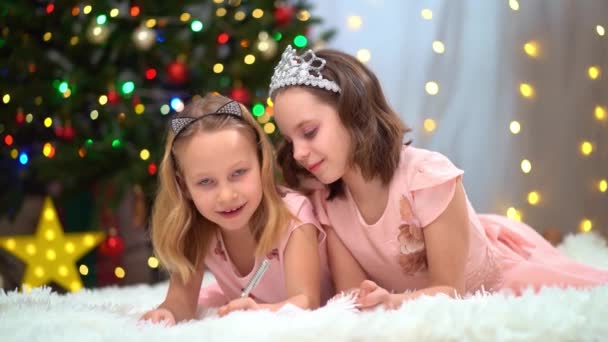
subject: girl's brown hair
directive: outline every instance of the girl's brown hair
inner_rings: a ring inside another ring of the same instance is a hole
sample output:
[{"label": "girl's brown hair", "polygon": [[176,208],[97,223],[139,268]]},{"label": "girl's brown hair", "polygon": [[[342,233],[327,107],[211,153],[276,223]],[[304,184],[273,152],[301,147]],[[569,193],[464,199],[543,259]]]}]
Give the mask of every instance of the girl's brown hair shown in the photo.
[{"label": "girl's brown hair", "polygon": [[277,191],[275,180],[273,149],[271,144],[261,128],[254,120],[252,116],[244,106],[239,104],[242,116],[213,113],[232,100],[218,94],[208,94],[204,97],[196,96],[180,113],[176,114],[176,118],[199,118],[183,129],[177,135],[170,129],[167,136],[164,155],[159,168],[159,186],[152,213],[151,233],[154,249],[162,264],[171,272],[177,272],[185,283],[196,268],[202,267],[209,245],[210,239],[218,227],[199,213],[189,197],[188,192],[180,178],[183,178],[179,163],[179,152],[181,144],[196,134],[224,129],[237,129],[250,138],[252,143],[256,145],[261,172],[263,191],[262,202],[251,217],[250,226],[257,243],[256,254],[261,255],[267,254],[278,242],[283,231],[292,217]]},{"label": "girl's brown hair", "polygon": [[[315,87],[301,86],[319,99],[335,108],[339,115],[340,120],[347,130],[352,142],[350,152],[349,161],[351,165],[359,167],[365,180],[379,177],[384,184],[388,184],[398,166],[404,135],[410,130],[390,107],[377,78],[371,70],[352,56],[342,52],[330,49],[324,49],[315,52],[317,57],[325,59],[326,63],[322,71],[323,78],[336,82],[341,87],[341,94]],[[287,184],[295,188],[299,187],[301,177],[313,177],[308,171],[300,166],[293,158],[293,146],[284,140],[279,143],[277,158]],[[339,180],[329,185],[330,192],[329,199],[344,193],[343,182]],[[273,98],[286,89],[287,87],[278,90],[273,93]]]}]

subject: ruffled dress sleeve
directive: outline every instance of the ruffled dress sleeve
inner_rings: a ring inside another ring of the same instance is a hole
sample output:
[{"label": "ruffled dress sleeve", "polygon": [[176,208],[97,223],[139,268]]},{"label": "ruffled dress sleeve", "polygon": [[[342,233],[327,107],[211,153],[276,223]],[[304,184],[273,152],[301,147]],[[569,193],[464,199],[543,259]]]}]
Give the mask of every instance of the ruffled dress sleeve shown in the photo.
[{"label": "ruffled dress sleeve", "polygon": [[446,209],[454,195],[457,183],[464,172],[453,164],[448,158],[441,154],[436,152],[429,152],[429,155],[417,161],[413,168],[409,189],[411,193],[413,204],[413,211],[419,222],[421,227],[426,227],[439,217]]}]

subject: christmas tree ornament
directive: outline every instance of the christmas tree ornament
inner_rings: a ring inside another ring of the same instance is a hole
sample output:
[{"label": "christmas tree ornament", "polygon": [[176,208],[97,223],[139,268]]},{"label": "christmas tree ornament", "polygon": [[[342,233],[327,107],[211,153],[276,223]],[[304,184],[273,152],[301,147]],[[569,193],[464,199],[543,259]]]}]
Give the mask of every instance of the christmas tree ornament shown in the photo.
[{"label": "christmas tree ornament", "polygon": [[152,29],[142,25],[135,29],[132,35],[132,39],[136,47],[140,50],[145,51],[152,47],[152,46],[156,40],[156,32]]},{"label": "christmas tree ornament", "polygon": [[114,105],[119,103],[120,102],[120,98],[118,92],[114,89],[110,89],[108,92],[107,96],[108,98],[108,103]]},{"label": "christmas tree ornament", "polygon": [[150,163],[147,167],[148,174],[151,176],[154,176],[156,173],[158,169],[158,168],[155,163]]},{"label": "christmas tree ornament", "polygon": [[107,40],[110,34],[110,31],[107,25],[102,25],[92,24],[87,31],[87,37],[89,41],[95,44],[104,44]]},{"label": "christmas tree ornament", "polygon": [[18,125],[22,125],[25,121],[25,116],[23,112],[22,108],[19,108],[16,115],[16,122]]},{"label": "christmas tree ornament", "polygon": [[278,27],[279,26],[285,26],[289,24],[293,21],[295,11],[293,6],[285,4],[276,7],[273,13],[274,20]]},{"label": "christmas tree ornament", "polygon": [[47,197],[44,201],[35,235],[31,236],[8,236],[0,237],[0,246],[26,263],[26,269],[22,280],[24,289],[29,289],[47,284],[52,281],[67,290],[74,292],[82,289],[82,282],[76,264],[78,260],[102,241],[104,234],[100,232],[72,233],[64,233],[56,211],[51,198]]},{"label": "christmas tree ornament", "polygon": [[145,78],[148,80],[152,80],[156,78],[157,74],[157,72],[155,68],[148,68],[145,73]]},{"label": "christmas tree ornament", "polygon": [[229,97],[233,99],[246,105],[249,105],[251,101],[251,97],[250,92],[247,88],[240,86],[236,86],[230,90]]},{"label": "christmas tree ornament", "polygon": [[69,141],[73,139],[74,138],[76,133],[70,121],[67,121],[65,126],[63,128],[63,137],[64,139]]},{"label": "christmas tree ornament", "polygon": [[100,254],[105,255],[103,256],[115,258],[120,257],[124,253],[125,247],[123,239],[117,235],[112,235],[107,237],[107,239],[99,246],[99,250]]},{"label": "christmas tree ornament", "polygon": [[141,7],[137,5],[132,5],[130,8],[129,12],[132,17],[137,17],[141,12]]},{"label": "christmas tree ornament", "polygon": [[187,67],[184,62],[177,61],[173,61],[167,65],[167,72],[168,80],[172,83],[176,85],[180,85],[186,82],[188,78],[188,72]]},{"label": "christmas tree ornament", "polygon": [[61,125],[60,123],[55,123],[53,128],[55,135],[59,138],[64,138],[64,129]]},{"label": "christmas tree ornament", "polygon": [[217,36],[217,42],[220,44],[225,44],[229,41],[230,37],[227,33],[222,33]]}]

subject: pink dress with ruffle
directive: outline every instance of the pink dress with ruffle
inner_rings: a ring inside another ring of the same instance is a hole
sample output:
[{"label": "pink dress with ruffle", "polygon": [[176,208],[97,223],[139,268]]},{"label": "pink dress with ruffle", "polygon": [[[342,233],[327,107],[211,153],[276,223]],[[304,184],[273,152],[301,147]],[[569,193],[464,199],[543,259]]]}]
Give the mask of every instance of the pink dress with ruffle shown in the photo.
[{"label": "pink dress with ruffle", "polygon": [[[365,271],[369,278],[388,290],[398,292],[420,289],[430,286],[423,229],[440,216],[447,207],[454,195],[458,178],[463,175],[463,171],[454,166],[447,158],[439,153],[404,145],[401,155],[400,164],[390,184],[389,199],[384,213],[375,224],[366,224],[347,189],[345,195],[328,201],[326,190],[315,191],[312,198],[320,223],[332,227],[342,242]],[[468,258],[465,266],[466,292],[472,293],[482,289],[488,291],[511,290],[519,294],[525,287],[556,286],[587,287],[608,284],[608,271],[600,270],[578,263],[561,253],[529,226],[502,216],[477,214],[467,199],[470,236]]]}]

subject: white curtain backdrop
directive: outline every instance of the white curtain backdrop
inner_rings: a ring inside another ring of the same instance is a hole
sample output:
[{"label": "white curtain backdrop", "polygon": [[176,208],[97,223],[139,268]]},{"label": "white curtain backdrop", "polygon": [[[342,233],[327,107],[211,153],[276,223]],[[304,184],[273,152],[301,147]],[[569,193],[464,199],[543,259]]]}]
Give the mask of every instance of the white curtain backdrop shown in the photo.
[{"label": "white curtain backdrop", "polygon": [[[367,49],[372,57],[367,63],[377,74],[392,105],[413,130],[414,145],[442,152],[465,171],[464,183],[470,199],[478,211],[506,214],[508,208],[515,208],[523,219],[540,231],[552,226],[566,232],[576,232],[584,220],[590,220],[592,230],[606,232],[608,228],[608,192],[599,191],[598,181],[608,178],[608,121],[595,118],[594,107],[608,105],[608,85],[605,74],[608,70],[608,34],[598,34],[597,24],[608,29],[608,0],[577,1],[539,0],[535,1],[423,0],[372,0],[322,1],[316,0],[314,14],[324,19],[323,28],[337,28],[338,34],[326,45],[355,55],[362,49]],[[528,83],[534,90],[534,97],[526,98],[520,92],[521,83]],[[425,92],[425,83],[435,81],[440,88],[436,96]],[[588,140],[594,149],[589,156],[582,155],[581,144]],[[530,56],[523,50],[527,42],[535,43],[536,57]],[[431,132],[423,130],[423,121],[433,119],[437,128]],[[441,41],[445,47],[445,53],[436,53],[432,47],[433,41]],[[520,164],[525,158],[532,163],[531,173],[523,173]],[[588,72],[590,65],[600,69],[600,76],[591,80]],[[520,123],[520,132],[514,135],[510,130],[512,120]],[[539,198],[536,204],[529,203],[528,196],[534,190]],[[363,25],[352,28],[347,24],[359,17]],[[431,10],[432,19],[423,19],[423,9]]]}]

